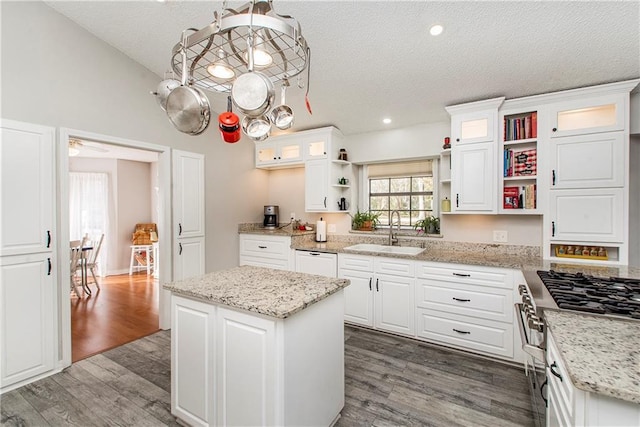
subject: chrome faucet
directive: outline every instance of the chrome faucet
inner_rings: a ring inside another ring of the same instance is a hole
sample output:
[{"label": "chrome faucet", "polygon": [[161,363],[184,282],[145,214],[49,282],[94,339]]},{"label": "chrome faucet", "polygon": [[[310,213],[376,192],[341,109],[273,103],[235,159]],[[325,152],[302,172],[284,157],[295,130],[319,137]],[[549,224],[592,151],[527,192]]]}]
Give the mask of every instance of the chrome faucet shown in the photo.
[{"label": "chrome faucet", "polygon": [[397,245],[398,243],[398,234],[394,235],[393,230],[393,219],[395,213],[397,217],[397,232],[401,231],[400,230],[400,221],[401,223],[400,215],[399,211],[395,210],[391,212],[390,217],[389,239],[389,244],[390,246]]}]

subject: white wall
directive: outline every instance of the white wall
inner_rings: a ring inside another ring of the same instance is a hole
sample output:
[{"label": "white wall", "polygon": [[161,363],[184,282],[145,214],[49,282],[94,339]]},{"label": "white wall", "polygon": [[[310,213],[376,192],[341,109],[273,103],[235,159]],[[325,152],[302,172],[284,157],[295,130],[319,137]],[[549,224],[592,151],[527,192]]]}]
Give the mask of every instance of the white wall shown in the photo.
[{"label": "white wall", "polygon": [[[206,271],[238,265],[237,223],[255,221],[268,197],[268,180],[263,172],[254,170],[254,144],[245,137],[238,144],[224,144],[214,123],[201,136],[193,137],[180,133],[174,128],[149,92],[154,89],[162,78],[154,74],[41,2],[0,2],[1,13],[2,117],[22,121],[57,127],[64,127],[167,146],[205,154],[206,198]],[[212,99],[223,95],[209,94]]]},{"label": "white wall", "polygon": [[636,88],[634,92],[631,94],[630,101],[630,134],[640,135],[640,89]]},{"label": "white wall", "polygon": [[630,181],[629,192],[630,196],[629,213],[629,237],[629,264],[640,268],[640,134],[630,138]]}]

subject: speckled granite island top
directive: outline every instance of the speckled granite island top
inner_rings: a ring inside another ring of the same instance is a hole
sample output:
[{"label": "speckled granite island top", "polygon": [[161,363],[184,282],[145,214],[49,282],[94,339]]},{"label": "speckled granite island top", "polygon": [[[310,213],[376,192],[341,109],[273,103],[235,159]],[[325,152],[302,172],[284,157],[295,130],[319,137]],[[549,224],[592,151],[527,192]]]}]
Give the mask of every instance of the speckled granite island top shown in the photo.
[{"label": "speckled granite island top", "polygon": [[576,387],[584,391],[593,392],[640,404],[640,321],[581,314],[565,311],[545,310],[545,319],[559,350],[572,382]]},{"label": "speckled granite island top", "polygon": [[179,281],[165,284],[164,288],[176,294],[195,298],[277,318],[286,318],[323,299],[349,285],[349,279],[337,279],[320,276],[266,268],[249,266],[241,266]]}]

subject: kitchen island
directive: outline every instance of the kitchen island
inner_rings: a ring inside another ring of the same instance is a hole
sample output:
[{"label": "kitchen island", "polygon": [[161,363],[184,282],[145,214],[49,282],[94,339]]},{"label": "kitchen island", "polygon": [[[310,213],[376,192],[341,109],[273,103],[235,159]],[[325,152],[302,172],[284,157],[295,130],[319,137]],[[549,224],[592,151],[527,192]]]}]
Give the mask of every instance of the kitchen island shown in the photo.
[{"label": "kitchen island", "polygon": [[190,425],[330,425],[338,416],[344,404],[344,373],[343,288],[350,284],[347,280],[248,266],[243,266],[163,285],[172,292],[172,382],[172,414]]}]

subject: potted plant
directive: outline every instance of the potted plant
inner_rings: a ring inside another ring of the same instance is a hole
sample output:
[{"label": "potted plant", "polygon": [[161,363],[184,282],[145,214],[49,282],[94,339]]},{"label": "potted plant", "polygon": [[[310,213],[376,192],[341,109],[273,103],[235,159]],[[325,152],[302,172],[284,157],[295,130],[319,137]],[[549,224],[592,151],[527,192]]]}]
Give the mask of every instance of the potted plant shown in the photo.
[{"label": "potted plant", "polygon": [[357,230],[370,231],[376,228],[379,223],[379,213],[365,212],[361,212],[358,210],[352,217],[352,229]]},{"label": "potted plant", "polygon": [[433,216],[428,216],[423,219],[419,220],[415,223],[414,227],[419,233],[432,234],[440,234],[440,218]]}]

